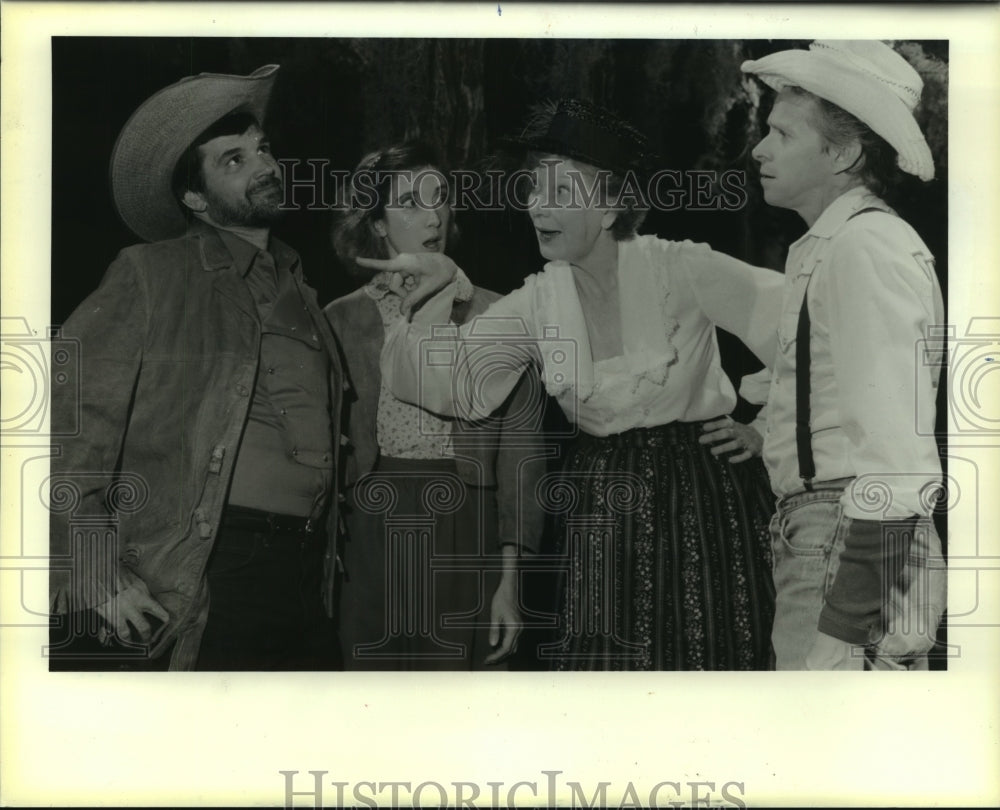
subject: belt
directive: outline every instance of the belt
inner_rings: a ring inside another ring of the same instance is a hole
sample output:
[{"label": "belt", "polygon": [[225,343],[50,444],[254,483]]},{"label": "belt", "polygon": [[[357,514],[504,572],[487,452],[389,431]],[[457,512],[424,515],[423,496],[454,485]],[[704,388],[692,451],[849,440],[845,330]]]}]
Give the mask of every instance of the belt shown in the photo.
[{"label": "belt", "polygon": [[614,447],[660,447],[679,444],[699,446],[698,439],[702,434],[703,425],[715,419],[723,418],[725,413],[711,419],[688,422],[674,421],[654,426],[632,428],[619,433],[602,436],[593,435],[581,430],[578,434],[577,441],[583,443],[605,444]]},{"label": "belt", "polygon": [[269,534],[294,535],[312,535],[318,530],[318,521],[312,518],[295,516],[269,512],[238,506],[230,505],[223,511],[222,522],[223,527],[227,527]]},{"label": "belt", "polygon": [[843,477],[843,478],[812,482],[811,487],[794,490],[777,496],[776,504],[778,508],[782,508],[791,500],[807,494],[818,496],[824,493],[836,493],[837,497],[855,480],[853,476]]}]

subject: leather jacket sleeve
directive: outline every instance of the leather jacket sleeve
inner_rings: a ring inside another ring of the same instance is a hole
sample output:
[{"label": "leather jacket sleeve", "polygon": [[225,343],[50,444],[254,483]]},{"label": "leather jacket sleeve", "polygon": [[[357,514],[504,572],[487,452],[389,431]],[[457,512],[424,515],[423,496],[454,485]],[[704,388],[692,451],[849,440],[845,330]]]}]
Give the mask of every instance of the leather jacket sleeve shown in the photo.
[{"label": "leather jacket sleeve", "polygon": [[[137,267],[124,251],[111,265],[98,289],[86,299],[64,324],[60,338],[77,343],[78,389],[54,386],[51,412],[53,444],[49,499],[50,507],[50,598],[53,612],[87,609],[106,602],[136,576],[119,563],[113,527],[116,496],[129,498],[129,487],[141,482],[117,481],[116,475],[130,411],[131,400],[141,367],[149,301],[147,290]],[[66,435],[69,425],[76,424],[75,435]]]}]

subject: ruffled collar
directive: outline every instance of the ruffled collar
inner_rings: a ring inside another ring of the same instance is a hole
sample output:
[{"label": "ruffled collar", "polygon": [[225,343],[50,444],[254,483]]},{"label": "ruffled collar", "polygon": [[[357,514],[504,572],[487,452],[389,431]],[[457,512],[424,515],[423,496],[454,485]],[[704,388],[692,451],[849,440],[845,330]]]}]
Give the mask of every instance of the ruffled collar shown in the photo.
[{"label": "ruffled collar", "polygon": [[[618,281],[624,354],[622,359],[633,394],[644,381],[659,386],[666,385],[670,367],[678,362],[678,354],[672,340],[679,327],[679,321],[670,312],[668,275],[662,251],[657,250],[658,240],[648,237],[636,237],[618,244]],[[621,377],[616,375],[613,382],[597,379],[586,325],[571,265],[564,261],[548,262],[543,275],[542,324],[557,324],[557,331],[543,330],[542,350],[545,383],[548,393],[557,397],[572,389],[580,402],[586,402],[608,384],[621,385]],[[575,362],[567,362],[564,358],[568,355],[575,357]]]},{"label": "ruffled collar", "polygon": [[390,282],[395,274],[387,272],[379,272],[368,281],[363,288],[366,294],[374,300],[379,301],[383,299],[386,295],[392,294],[398,296],[399,294],[392,286]]}]

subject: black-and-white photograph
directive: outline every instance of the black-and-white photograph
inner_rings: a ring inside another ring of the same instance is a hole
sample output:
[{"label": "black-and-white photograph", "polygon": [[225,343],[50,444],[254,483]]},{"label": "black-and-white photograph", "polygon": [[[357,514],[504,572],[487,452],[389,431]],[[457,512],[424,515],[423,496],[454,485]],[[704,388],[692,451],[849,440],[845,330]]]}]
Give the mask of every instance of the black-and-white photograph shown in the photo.
[{"label": "black-and-white photograph", "polygon": [[[54,626],[51,665],[224,670],[473,670],[492,667],[569,670],[801,670],[944,665],[947,652],[935,643],[945,606],[943,554],[933,518],[944,489],[935,422],[941,364],[914,367],[914,348],[943,330],[947,261],[948,41],[334,39],[62,37],[53,38],[53,322],[75,346],[74,386],[54,387],[54,433],[62,437],[52,484],[53,601],[64,621]],[[99,116],[87,90],[105,78]],[[107,508],[112,520],[98,537],[92,522]]]},{"label": "black-and-white photograph", "polygon": [[[4,432],[20,494],[20,548],[3,553],[23,592],[2,631],[33,628],[40,677],[75,690],[115,684],[140,701],[160,684],[177,700],[191,683],[222,690],[224,706],[267,737],[266,711],[242,714],[243,700],[316,690],[328,708],[341,688],[356,712],[375,694],[383,700],[376,728],[393,729],[401,701],[536,686],[574,700],[587,744],[644,716],[625,693],[641,682],[646,697],[686,688],[720,735],[755,690],[772,697],[810,677],[837,698],[816,711],[834,725],[854,694],[887,696],[922,679],[958,677],[976,653],[967,628],[993,626],[984,490],[995,445],[995,306],[969,306],[970,252],[968,216],[978,191],[955,183],[955,98],[966,104],[967,43],[923,25],[880,26],[869,35],[832,25],[748,26],[744,36],[608,28],[599,35],[433,31],[424,8],[413,31],[366,26],[239,29],[58,30],[43,38],[50,162],[42,195],[48,226],[29,235],[48,252],[46,320],[4,307]],[[524,769],[422,775],[415,758],[390,771],[367,730],[363,747],[379,768],[338,770],[339,744],[289,746],[287,758],[258,764],[273,775],[275,805],[744,806],[793,800],[913,803],[910,794],[827,790],[758,788],[736,768],[596,772],[587,758],[551,755]],[[151,801],[183,805],[202,798],[179,783]],[[430,710],[437,723],[492,722],[473,715]],[[751,725],[737,731],[724,763],[756,734]],[[514,712],[495,742],[522,739]],[[307,736],[307,716],[282,718]],[[243,734],[217,717],[219,735]],[[803,711],[824,691],[798,696]]]}]

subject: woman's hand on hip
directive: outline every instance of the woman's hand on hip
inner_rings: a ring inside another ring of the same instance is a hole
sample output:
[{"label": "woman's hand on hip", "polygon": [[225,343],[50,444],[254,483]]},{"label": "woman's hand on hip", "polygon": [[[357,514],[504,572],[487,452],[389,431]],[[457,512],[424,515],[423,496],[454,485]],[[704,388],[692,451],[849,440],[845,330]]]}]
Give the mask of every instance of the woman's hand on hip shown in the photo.
[{"label": "woman's hand on hip", "polygon": [[761,456],[763,441],[763,436],[752,426],[734,421],[731,417],[727,416],[707,423],[703,427],[703,434],[699,439],[700,444],[712,444],[711,452],[714,456],[730,452],[735,453],[728,460],[731,464],[745,461],[755,456]]}]

